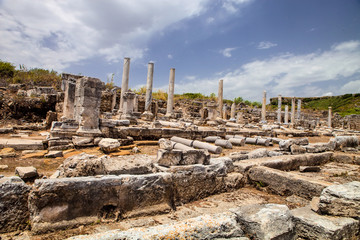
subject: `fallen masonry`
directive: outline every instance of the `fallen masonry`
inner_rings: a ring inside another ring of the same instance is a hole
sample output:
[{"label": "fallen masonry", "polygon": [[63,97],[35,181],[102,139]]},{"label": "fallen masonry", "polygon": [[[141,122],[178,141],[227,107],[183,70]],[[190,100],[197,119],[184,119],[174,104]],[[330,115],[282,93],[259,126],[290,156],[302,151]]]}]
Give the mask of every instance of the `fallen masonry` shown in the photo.
[{"label": "fallen masonry", "polygon": [[[299,99],[296,110],[296,98],[277,97],[276,111],[269,111],[266,106],[266,91],[263,92],[263,108],[250,108],[243,104],[225,103],[223,99],[223,80],[219,81],[218,101],[185,99],[176,100],[174,96],[175,78],[175,69],[170,69],[168,101],[154,99],[152,93],[154,63],[149,63],[146,94],[137,94],[129,89],[130,58],[125,58],[122,88],[105,89],[105,84],[98,79],[68,74],[63,74],[63,91],[57,92],[52,88],[21,89],[21,86],[10,86],[11,91],[25,98],[29,93],[35,97],[52,98],[57,110],[49,111],[43,124],[4,126],[0,128],[0,225],[1,239],[15,238],[19,233],[41,238],[46,233],[50,238],[91,239],[297,239],[359,239],[360,189],[359,121],[354,117],[341,120],[330,112],[309,114],[301,109],[304,99]],[[240,189],[248,189],[245,195],[238,194]],[[165,215],[168,221],[159,221]],[[212,197],[217,198],[215,202],[209,201]],[[288,108],[291,102],[291,116]]]}]

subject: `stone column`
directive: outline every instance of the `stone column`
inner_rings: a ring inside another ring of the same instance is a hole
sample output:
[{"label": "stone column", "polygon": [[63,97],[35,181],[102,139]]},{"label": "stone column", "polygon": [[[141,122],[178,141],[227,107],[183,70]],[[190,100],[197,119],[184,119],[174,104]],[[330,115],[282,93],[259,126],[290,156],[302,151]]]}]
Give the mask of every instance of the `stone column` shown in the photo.
[{"label": "stone column", "polygon": [[266,121],[266,91],[264,90],[263,94],[262,105],[261,120],[264,124]]},{"label": "stone column", "polygon": [[147,79],[146,90],[145,107],[145,112],[147,112],[151,113],[152,94],[153,81],[154,63],[150,63],[152,62],[148,63],[148,68]]},{"label": "stone column", "polygon": [[174,107],[174,91],[175,73],[175,68],[172,68],[170,69],[169,84],[168,98],[167,105],[167,111],[165,116],[169,117],[173,116],[174,112],[173,105]]},{"label": "stone column", "polygon": [[285,110],[284,123],[287,124],[288,124],[289,116],[289,109],[288,111],[289,107],[288,105],[285,105]]},{"label": "stone column", "polygon": [[293,124],[294,126],[295,122],[295,97],[292,97],[291,112],[291,124]]},{"label": "stone column", "polygon": [[328,110],[328,127],[331,128],[332,126],[332,107],[329,107]]},{"label": "stone column", "polygon": [[134,119],[133,113],[134,111],[134,101],[136,94],[133,92],[129,91],[125,93],[124,92],[123,99],[124,97],[124,101],[123,110],[121,115],[121,119]]},{"label": "stone column", "polygon": [[277,117],[277,121],[280,125],[281,123],[281,112],[282,100],[282,96],[280,95],[278,95],[278,108]]},{"label": "stone column", "polygon": [[64,81],[65,85],[64,94],[63,116],[66,119],[74,119],[74,115],[75,99],[76,79],[68,79]]},{"label": "stone column", "polygon": [[124,94],[128,91],[129,77],[130,62],[130,58],[124,58],[123,71],[122,80],[121,93],[120,100],[119,111],[120,113],[123,109],[124,100],[123,98]]},{"label": "stone column", "polygon": [[100,106],[101,100],[101,93],[104,88],[104,83],[100,80],[96,78],[84,77],[77,80],[76,84],[75,99],[75,111],[74,115],[75,119],[79,124],[79,128],[77,131],[78,134],[91,135],[96,135],[101,134],[99,127]]},{"label": "stone column", "polygon": [[138,96],[136,93],[134,97],[134,102],[133,103],[134,107],[133,111],[136,112],[138,112]]},{"label": "stone column", "polygon": [[301,99],[298,99],[297,104],[297,119],[299,119],[300,121],[301,111]]},{"label": "stone column", "polygon": [[112,111],[116,109],[117,106],[118,108],[117,103],[117,91],[118,87],[117,89],[116,87],[112,89],[111,92],[113,94],[112,97],[111,109]]},{"label": "stone column", "polygon": [[230,120],[235,121],[236,120],[235,117],[236,106],[235,101],[231,106],[231,115],[230,113],[231,117],[230,115]]},{"label": "stone column", "polygon": [[219,81],[218,94],[218,104],[219,114],[222,119],[223,115],[223,80],[221,80]]}]

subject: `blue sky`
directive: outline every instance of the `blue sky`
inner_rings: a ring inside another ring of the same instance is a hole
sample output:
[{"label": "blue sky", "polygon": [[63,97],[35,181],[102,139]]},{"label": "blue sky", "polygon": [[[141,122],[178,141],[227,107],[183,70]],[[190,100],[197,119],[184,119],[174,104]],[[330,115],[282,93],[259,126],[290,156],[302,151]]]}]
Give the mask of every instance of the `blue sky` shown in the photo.
[{"label": "blue sky", "polygon": [[0,0],[0,59],[14,63],[15,65],[24,64],[28,67],[40,67],[100,78],[105,82],[113,73],[116,86],[121,86],[123,57],[131,57],[129,87],[138,88],[146,84],[147,64],[150,60],[155,63],[154,72],[154,88],[167,90],[170,67],[176,69],[175,82],[175,93],[200,92],[204,94],[217,93],[218,80],[224,79],[224,98],[231,99],[239,96],[254,101],[260,101],[263,89],[268,92],[268,97],[274,97],[278,95],[302,97],[332,95],[360,92],[360,0],[191,0],[108,0],[104,1],[96,0],[46,0]]}]

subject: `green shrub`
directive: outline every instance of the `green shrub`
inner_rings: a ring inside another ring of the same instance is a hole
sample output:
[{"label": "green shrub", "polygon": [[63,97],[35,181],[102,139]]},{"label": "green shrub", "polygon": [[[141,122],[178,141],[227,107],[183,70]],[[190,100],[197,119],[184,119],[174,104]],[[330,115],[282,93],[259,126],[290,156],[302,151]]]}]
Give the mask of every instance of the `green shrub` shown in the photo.
[{"label": "green shrub", "polygon": [[11,63],[0,60],[0,78],[12,78],[14,75],[16,71],[15,68],[16,67],[12,64]]}]

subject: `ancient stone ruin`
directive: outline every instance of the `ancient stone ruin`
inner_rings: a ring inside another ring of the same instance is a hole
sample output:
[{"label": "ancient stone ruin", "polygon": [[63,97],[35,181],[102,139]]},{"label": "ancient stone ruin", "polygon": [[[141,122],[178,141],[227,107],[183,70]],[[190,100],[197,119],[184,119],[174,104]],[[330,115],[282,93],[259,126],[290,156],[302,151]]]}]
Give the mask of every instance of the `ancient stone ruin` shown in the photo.
[{"label": "ancient stone ruin", "polygon": [[138,95],[129,89],[129,78],[130,58],[125,58],[121,90],[117,87],[106,90],[103,82],[97,78],[68,74],[62,74],[62,92],[39,87],[28,92],[11,86],[13,93],[25,95],[29,94],[47,97],[54,105],[54,111],[48,111],[43,123],[6,126],[0,127],[0,239],[39,239],[48,237],[52,239],[293,239],[358,239],[360,232],[360,191],[359,116],[340,118],[333,116],[331,107],[326,114],[310,113],[302,110],[302,99],[279,96],[269,102],[275,101],[275,111],[267,107],[266,91],[263,92],[263,103],[261,109],[248,107],[240,104],[225,105],[223,86],[226,82],[219,80],[218,99],[194,100],[178,100],[174,97],[175,79],[175,68],[170,69],[168,101],[153,99],[152,94],[154,63],[149,63],[145,95]]}]

